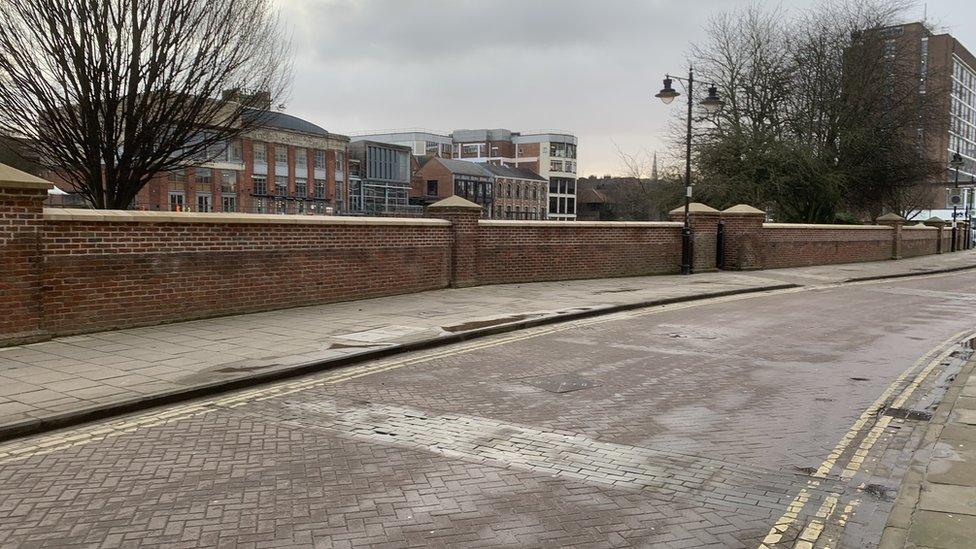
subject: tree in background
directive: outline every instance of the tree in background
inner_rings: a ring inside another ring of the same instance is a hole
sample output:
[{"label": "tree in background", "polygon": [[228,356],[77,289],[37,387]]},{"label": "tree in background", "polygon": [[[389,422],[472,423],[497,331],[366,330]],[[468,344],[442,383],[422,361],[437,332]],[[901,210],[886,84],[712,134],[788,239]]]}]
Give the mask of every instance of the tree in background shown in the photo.
[{"label": "tree in background", "polygon": [[706,29],[707,41],[692,48],[692,60],[702,80],[715,82],[727,104],[708,124],[698,124],[695,152],[696,196],[719,208],[746,202],[766,209],[781,221],[832,222],[839,218],[874,217],[888,210],[910,217],[922,207],[925,193],[921,183],[941,173],[945,167],[924,159],[925,134],[917,130],[935,121],[934,104],[927,103],[919,92],[915,68],[895,65],[903,60],[885,57],[881,35],[871,31],[894,23],[913,3],[899,0],[825,2],[799,16],[779,8],[750,7],[713,18]]},{"label": "tree in background", "polygon": [[96,208],[125,209],[153,176],[219,155],[230,140],[262,124],[262,113],[285,97],[290,77],[290,48],[271,0],[0,0],[0,132],[22,138],[49,169],[57,171]]}]

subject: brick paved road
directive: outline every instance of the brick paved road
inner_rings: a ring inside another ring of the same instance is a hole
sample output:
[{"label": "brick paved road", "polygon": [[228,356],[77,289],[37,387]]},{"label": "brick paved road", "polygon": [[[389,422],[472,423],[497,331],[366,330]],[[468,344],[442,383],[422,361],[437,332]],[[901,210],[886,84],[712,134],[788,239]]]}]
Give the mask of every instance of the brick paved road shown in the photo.
[{"label": "brick paved road", "polygon": [[924,422],[880,413],[885,404],[904,409],[929,406],[968,352],[950,344],[973,330],[974,272],[915,279],[796,290],[656,308],[536,329],[383,361],[0,446],[0,545],[15,547],[124,547],[568,546],[754,547],[759,546],[871,547],[876,542]]}]

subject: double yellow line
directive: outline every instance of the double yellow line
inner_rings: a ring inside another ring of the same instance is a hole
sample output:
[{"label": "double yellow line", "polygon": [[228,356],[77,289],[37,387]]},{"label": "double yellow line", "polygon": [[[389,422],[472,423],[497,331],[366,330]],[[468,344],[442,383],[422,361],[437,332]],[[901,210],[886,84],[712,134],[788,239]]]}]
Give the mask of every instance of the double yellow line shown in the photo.
[{"label": "double yellow line", "polygon": [[[892,416],[876,417],[892,396],[921,365],[927,363],[891,403],[891,408],[901,408],[932,371],[951,354],[959,343],[973,337],[974,332],[967,330],[954,335],[926,353],[899,375],[859,417],[841,439],[812,476],[816,479],[824,479],[836,467],[843,454],[873,420],[874,424],[867,432],[840,471],[840,478],[845,482],[853,478],[863,464],[870,451],[891,422]],[[810,480],[805,488],[801,489],[784,513],[771,528],[758,548],[765,549],[782,541],[786,532],[795,524],[810,498],[812,490],[820,486],[821,480]],[[822,533],[827,523],[838,508],[841,492],[831,492],[826,497],[809,523],[803,528],[793,546],[797,549],[812,549]],[[840,526],[844,525],[859,503],[860,499],[854,499],[846,504],[838,522]]]}]

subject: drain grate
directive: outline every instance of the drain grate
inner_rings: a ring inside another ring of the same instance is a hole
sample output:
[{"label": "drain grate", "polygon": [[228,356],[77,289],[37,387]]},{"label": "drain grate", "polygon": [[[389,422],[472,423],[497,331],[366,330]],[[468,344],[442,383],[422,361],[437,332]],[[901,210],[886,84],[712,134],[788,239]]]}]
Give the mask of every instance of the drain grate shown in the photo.
[{"label": "drain grate", "polygon": [[923,421],[930,421],[933,415],[932,412],[921,410],[898,408],[886,408],[883,413],[885,415],[901,419],[905,419]]},{"label": "drain grate", "polygon": [[598,386],[594,381],[575,374],[560,374],[556,375],[535,377],[524,380],[524,383],[554,393],[566,393]]}]

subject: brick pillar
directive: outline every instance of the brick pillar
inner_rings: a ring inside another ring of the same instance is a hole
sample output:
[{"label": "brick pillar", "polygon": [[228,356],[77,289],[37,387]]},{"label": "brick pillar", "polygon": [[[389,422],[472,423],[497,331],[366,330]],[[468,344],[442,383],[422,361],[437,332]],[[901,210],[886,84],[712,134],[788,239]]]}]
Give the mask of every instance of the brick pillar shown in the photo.
[{"label": "brick pillar", "polygon": [[753,270],[763,268],[762,247],[762,232],[765,219],[765,212],[748,205],[740,204],[721,211],[721,218],[724,228],[725,249],[724,254],[726,270]]},{"label": "brick pillar", "polygon": [[41,235],[43,228],[43,202],[53,184],[0,163],[0,312],[0,344],[12,344],[44,339],[42,316],[41,291],[42,277]]},{"label": "brick pillar", "polygon": [[937,244],[936,253],[941,254],[945,252],[943,242],[946,222],[940,218],[936,217],[932,217],[923,222],[925,226],[934,227],[938,229],[937,233],[938,237]]},{"label": "brick pillar", "polygon": [[[693,245],[692,252],[692,272],[705,272],[717,270],[716,261],[716,250],[717,228],[720,217],[720,211],[701,203],[691,203],[689,209],[689,214]],[[684,222],[684,210],[683,206],[669,212],[670,221]]]},{"label": "brick pillar", "polygon": [[905,219],[897,214],[889,213],[877,218],[876,223],[879,225],[891,226],[893,230],[892,237],[892,254],[891,259],[896,260],[901,259],[901,251],[902,229],[905,223]]},{"label": "brick pillar", "polygon": [[479,229],[478,222],[482,214],[482,206],[456,196],[451,196],[428,206],[425,213],[425,217],[444,219],[450,221],[453,240],[452,246],[451,287],[463,287],[477,285],[477,251],[479,236]]}]

